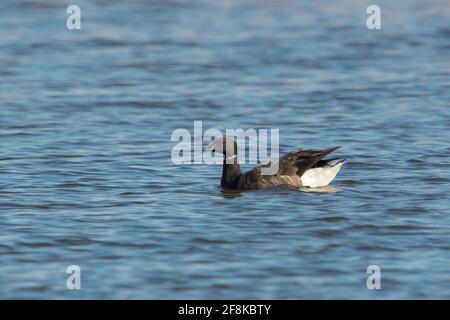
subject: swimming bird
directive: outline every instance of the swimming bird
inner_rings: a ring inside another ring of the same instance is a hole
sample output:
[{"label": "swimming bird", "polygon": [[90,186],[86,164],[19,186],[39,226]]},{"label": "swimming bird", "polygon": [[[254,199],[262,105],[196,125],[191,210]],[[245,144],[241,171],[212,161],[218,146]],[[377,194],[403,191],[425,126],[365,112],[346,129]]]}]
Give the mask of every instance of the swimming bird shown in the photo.
[{"label": "swimming bird", "polygon": [[[336,158],[325,160],[323,158],[341,146],[336,146],[321,150],[301,150],[289,152],[278,160],[274,160],[265,164],[259,165],[245,173],[241,172],[240,166],[238,161],[237,144],[234,138],[225,137],[216,139],[205,148],[205,151],[222,153],[224,155],[223,166],[221,181],[221,186],[226,189],[246,190],[255,189],[266,189],[279,186],[285,186],[298,188],[301,187],[311,187],[311,188],[327,186],[335,177],[344,164],[345,159],[340,158]],[[266,175],[262,174],[261,169],[271,165],[278,165],[278,170],[271,175]],[[273,163],[273,161],[278,161],[278,163]]]}]

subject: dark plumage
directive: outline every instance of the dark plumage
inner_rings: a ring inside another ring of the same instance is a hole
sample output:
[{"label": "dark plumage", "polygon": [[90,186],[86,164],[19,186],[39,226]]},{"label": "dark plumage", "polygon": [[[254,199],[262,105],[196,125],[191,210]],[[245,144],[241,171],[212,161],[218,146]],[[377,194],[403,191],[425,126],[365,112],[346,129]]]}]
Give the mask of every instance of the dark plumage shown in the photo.
[{"label": "dark plumage", "polygon": [[323,158],[340,147],[336,146],[322,150],[300,150],[290,152],[279,159],[278,164],[278,170],[271,175],[263,175],[261,172],[262,168],[270,166],[273,162],[266,164],[260,165],[242,174],[237,156],[237,145],[234,139],[226,138],[216,140],[207,147],[205,151],[213,151],[223,153],[224,157],[221,184],[222,188],[242,190],[259,189],[264,189],[283,185],[295,187],[302,187],[306,186],[311,187],[326,186],[336,175],[342,166],[345,160],[336,158],[327,160],[323,160]]}]

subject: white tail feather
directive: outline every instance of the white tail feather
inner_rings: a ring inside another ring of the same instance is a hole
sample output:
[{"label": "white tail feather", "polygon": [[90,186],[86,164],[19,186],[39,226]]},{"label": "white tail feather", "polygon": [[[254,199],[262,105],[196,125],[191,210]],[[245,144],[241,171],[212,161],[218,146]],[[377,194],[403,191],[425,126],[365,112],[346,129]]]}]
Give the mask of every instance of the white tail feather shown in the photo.
[{"label": "white tail feather", "polygon": [[302,185],[306,187],[313,187],[311,188],[319,187],[323,187],[328,185],[336,176],[342,167],[345,161],[339,161],[339,162],[321,167],[312,168],[306,171],[301,177]]}]

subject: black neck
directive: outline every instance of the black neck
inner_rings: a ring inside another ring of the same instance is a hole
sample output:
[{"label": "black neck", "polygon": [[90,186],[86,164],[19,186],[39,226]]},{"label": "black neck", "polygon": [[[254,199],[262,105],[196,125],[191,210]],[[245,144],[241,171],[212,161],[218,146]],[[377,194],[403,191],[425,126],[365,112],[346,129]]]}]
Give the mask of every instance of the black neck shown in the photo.
[{"label": "black neck", "polygon": [[240,166],[238,163],[238,160],[236,156],[232,161],[232,163],[229,159],[228,164],[226,159],[225,158],[223,164],[223,168],[221,182],[222,187],[227,187],[232,188],[237,186],[237,184],[238,180],[241,175],[241,171]]}]

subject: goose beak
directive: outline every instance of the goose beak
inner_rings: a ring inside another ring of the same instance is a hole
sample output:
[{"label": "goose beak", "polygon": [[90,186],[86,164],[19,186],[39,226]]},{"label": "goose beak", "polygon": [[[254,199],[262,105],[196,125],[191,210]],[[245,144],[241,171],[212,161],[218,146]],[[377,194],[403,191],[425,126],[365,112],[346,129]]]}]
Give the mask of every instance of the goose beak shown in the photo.
[{"label": "goose beak", "polygon": [[206,152],[210,152],[215,151],[215,141],[212,141],[210,144],[205,147],[204,151]]}]

